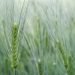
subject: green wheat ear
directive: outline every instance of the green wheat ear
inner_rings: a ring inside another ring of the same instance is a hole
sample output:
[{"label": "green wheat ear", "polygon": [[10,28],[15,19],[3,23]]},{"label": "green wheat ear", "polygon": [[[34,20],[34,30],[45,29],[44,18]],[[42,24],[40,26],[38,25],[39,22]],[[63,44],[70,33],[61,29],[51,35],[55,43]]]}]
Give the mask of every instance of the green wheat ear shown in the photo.
[{"label": "green wheat ear", "polygon": [[12,50],[12,68],[15,69],[17,68],[18,62],[18,26],[15,22],[14,25],[12,27],[12,44],[11,42]]}]

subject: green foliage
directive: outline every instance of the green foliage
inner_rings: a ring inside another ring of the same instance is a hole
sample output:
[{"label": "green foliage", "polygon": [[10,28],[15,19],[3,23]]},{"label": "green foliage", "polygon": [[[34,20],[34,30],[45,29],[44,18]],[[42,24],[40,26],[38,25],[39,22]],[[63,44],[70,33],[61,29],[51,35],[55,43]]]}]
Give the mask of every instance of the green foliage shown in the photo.
[{"label": "green foliage", "polygon": [[[2,0],[1,7],[3,7],[3,9],[0,8],[0,16],[1,17],[0,22],[0,75],[75,75],[75,53],[74,55],[75,49],[75,40],[74,42],[75,36],[75,25],[74,27],[75,22],[75,18],[73,12],[74,12],[73,10],[70,12],[66,12],[70,10],[66,9],[68,10],[65,12],[64,6],[60,3],[62,2],[58,0],[58,2],[54,1],[55,2],[55,6],[51,0],[50,1],[51,5],[49,4],[45,5],[47,4],[40,3],[37,1],[30,1],[28,2],[24,0],[22,3],[21,1],[23,0],[10,0],[4,2],[3,0]],[[69,13],[69,15],[67,14],[66,13]],[[20,1],[20,3],[18,2],[19,1]],[[57,12],[56,10],[57,8]],[[4,16],[1,16],[2,15]]]}]

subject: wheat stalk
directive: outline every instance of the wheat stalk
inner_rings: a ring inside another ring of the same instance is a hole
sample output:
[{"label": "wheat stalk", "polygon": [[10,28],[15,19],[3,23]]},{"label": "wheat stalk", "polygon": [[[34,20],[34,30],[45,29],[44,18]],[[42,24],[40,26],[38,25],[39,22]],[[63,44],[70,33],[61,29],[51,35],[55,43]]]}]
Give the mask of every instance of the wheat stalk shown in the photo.
[{"label": "wheat stalk", "polygon": [[[11,44],[12,48],[12,64],[11,64],[14,71],[16,73],[16,69],[18,65],[18,25],[15,23],[12,28],[12,44],[11,42],[12,46]],[[17,74],[15,74],[15,75],[16,75]]]}]

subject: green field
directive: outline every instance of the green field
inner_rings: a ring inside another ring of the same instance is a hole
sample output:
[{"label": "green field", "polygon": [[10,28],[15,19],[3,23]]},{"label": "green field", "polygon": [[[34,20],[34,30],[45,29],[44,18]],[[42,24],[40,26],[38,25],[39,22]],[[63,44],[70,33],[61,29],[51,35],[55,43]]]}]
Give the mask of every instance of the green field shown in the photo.
[{"label": "green field", "polygon": [[75,1],[73,0],[0,0],[0,75],[75,75]]}]

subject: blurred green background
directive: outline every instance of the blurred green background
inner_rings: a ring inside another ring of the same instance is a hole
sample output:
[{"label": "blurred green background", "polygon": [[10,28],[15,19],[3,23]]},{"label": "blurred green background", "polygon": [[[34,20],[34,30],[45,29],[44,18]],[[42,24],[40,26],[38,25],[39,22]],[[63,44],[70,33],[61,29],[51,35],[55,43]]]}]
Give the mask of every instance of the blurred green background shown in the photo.
[{"label": "blurred green background", "polygon": [[[75,75],[75,8],[75,1],[73,0],[0,0],[0,75]],[[15,24],[17,25],[15,28]],[[12,67],[12,63],[14,67]]]}]

